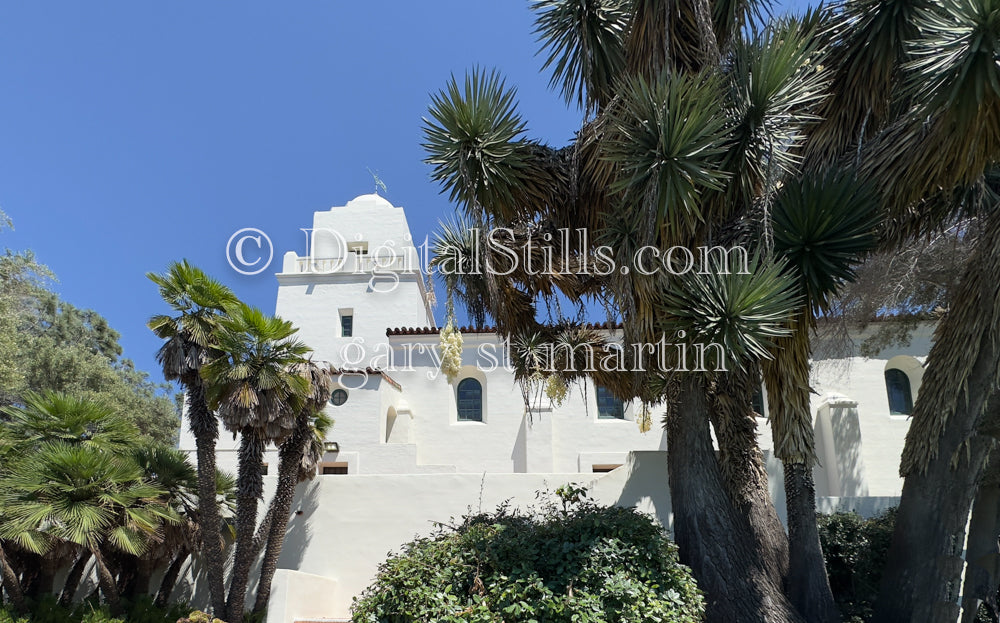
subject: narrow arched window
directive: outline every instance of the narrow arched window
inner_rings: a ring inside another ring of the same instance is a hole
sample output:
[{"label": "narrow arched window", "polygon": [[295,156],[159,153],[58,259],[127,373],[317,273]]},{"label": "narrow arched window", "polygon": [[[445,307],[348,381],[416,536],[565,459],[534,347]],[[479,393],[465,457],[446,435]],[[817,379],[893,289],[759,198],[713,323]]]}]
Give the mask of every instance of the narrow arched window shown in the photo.
[{"label": "narrow arched window", "polygon": [[483,420],[482,411],[482,387],[479,381],[473,378],[466,378],[459,382],[457,389],[457,399],[458,421],[476,421],[480,422]]},{"label": "narrow arched window", "polygon": [[617,398],[606,388],[599,386],[596,389],[596,393],[599,419],[624,419],[624,406],[621,400]]},{"label": "narrow arched window", "polygon": [[913,403],[909,378],[902,370],[893,368],[885,371],[885,379],[891,416],[892,415],[912,415]]}]

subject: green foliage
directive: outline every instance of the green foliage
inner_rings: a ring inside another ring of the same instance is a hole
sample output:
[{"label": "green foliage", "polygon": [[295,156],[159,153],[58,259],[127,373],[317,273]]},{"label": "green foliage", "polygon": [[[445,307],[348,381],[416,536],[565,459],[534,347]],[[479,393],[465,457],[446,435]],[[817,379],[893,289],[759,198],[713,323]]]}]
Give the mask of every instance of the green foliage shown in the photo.
[{"label": "green foliage", "polygon": [[163,608],[154,605],[151,599],[144,597],[131,601],[123,601],[123,614],[118,617],[112,616],[106,606],[102,606],[89,600],[69,606],[60,605],[53,596],[46,596],[36,602],[29,602],[26,613],[20,614],[0,606],[0,623],[174,623],[190,611],[190,605],[177,603]]},{"label": "green foliage", "polygon": [[549,85],[562,93],[567,105],[575,105],[595,112],[613,97],[613,82],[623,72],[625,64],[624,40],[628,26],[630,2],[626,0],[585,0],[577,2],[566,2],[559,0],[538,0],[531,5],[536,14],[535,30],[543,51],[548,53],[543,70],[553,67]]},{"label": "green foliage", "polygon": [[676,548],[653,520],[632,509],[605,507],[583,501],[585,493],[578,488],[562,488],[558,494],[562,504],[551,502],[529,515],[511,511],[505,505],[491,513],[469,514],[456,526],[440,526],[437,534],[413,541],[381,565],[375,582],[354,602],[353,617],[358,623],[451,622],[466,621],[487,622],[571,621],[585,623],[657,621],[684,622],[701,621],[705,604],[688,569],[678,562]]},{"label": "green foliage", "polygon": [[865,519],[853,512],[844,512],[818,516],[818,528],[831,587],[838,605],[846,620],[853,621],[870,621],[894,527],[896,510],[892,508],[873,518]]},{"label": "green foliage", "polygon": [[22,404],[28,392],[63,392],[74,398],[101,401],[118,416],[134,424],[146,436],[164,443],[172,442],[179,426],[180,412],[173,400],[168,386],[151,382],[145,372],[136,370],[130,360],[120,358],[119,336],[97,312],[78,308],[60,299],[49,288],[50,272],[36,261],[31,252],[15,253],[8,250],[0,259],[0,404]]}]

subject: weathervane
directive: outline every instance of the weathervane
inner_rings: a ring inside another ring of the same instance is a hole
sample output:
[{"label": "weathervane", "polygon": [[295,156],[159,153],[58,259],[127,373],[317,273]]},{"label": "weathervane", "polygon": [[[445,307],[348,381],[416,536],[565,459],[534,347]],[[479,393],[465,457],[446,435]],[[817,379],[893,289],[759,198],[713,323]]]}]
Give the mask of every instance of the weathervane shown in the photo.
[{"label": "weathervane", "polygon": [[377,173],[370,168],[366,167],[368,171],[372,176],[375,184],[375,194],[378,194],[379,187],[383,192],[387,193],[387,187]]}]

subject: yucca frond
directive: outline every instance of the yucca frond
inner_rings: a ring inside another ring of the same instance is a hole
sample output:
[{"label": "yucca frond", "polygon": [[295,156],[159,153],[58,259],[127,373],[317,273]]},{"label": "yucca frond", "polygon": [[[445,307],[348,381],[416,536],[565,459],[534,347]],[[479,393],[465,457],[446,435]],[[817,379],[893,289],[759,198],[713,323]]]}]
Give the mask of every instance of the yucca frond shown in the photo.
[{"label": "yucca frond", "polygon": [[733,145],[727,157],[727,167],[733,174],[733,188],[739,192],[729,197],[737,199],[732,211],[752,205],[755,199],[769,192],[778,181],[797,172],[800,161],[800,149],[812,125],[817,121],[816,110],[825,96],[829,72],[818,63],[815,34],[798,19],[784,19],[776,22],[752,37],[740,38],[734,42],[727,74],[730,101],[735,125],[732,131]]},{"label": "yucca frond", "polygon": [[448,191],[451,200],[461,203],[469,213],[480,215],[489,214],[508,222],[522,214],[528,199],[534,204],[548,202],[552,180],[536,159],[536,145],[523,137],[526,127],[517,111],[515,101],[516,90],[507,88],[498,72],[475,69],[466,75],[463,85],[453,76],[444,90],[431,96],[430,119],[424,118],[424,148],[428,155],[425,161],[433,167],[431,176]]},{"label": "yucca frond", "polygon": [[721,167],[729,141],[728,118],[717,106],[722,94],[722,83],[712,76],[664,74],[651,83],[641,78],[630,79],[624,88],[622,104],[609,111],[612,130],[605,146],[604,158],[619,168],[621,174],[610,190],[621,195],[622,210],[638,211],[645,215],[647,229],[669,232],[670,239],[686,240],[706,221],[707,215],[701,210],[706,193],[722,190],[730,174]]},{"label": "yucca frond", "polygon": [[657,310],[660,318],[657,326],[666,336],[678,336],[682,330],[688,343],[704,345],[707,353],[709,345],[718,345],[731,364],[726,368],[737,369],[770,356],[768,352],[776,339],[789,334],[788,321],[801,303],[801,298],[782,261],[765,263],[757,254],[746,265],[746,272],[734,261],[724,263],[715,255],[716,263],[703,271],[690,271],[678,277],[674,287],[665,292]]},{"label": "yucca frond", "polygon": [[877,194],[871,186],[856,179],[852,171],[831,171],[819,176],[810,176],[788,181],[780,191],[772,209],[772,222],[775,252],[787,260],[788,266],[796,275],[808,306],[816,312],[827,311],[831,297],[844,282],[854,279],[855,268],[875,246],[880,210]]},{"label": "yucca frond", "polygon": [[542,47],[540,52],[548,54],[542,69],[551,69],[550,87],[557,88],[568,105],[576,105],[592,113],[604,107],[613,95],[613,86],[625,68],[624,42],[630,19],[631,0],[535,0],[531,7],[536,13],[535,32]]}]

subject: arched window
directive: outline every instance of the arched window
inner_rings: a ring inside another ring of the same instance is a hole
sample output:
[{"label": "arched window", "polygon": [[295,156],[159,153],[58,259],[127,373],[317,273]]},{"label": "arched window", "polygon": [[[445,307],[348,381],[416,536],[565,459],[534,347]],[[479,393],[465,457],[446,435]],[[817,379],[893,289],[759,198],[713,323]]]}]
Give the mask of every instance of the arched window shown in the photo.
[{"label": "arched window", "polygon": [[596,394],[598,410],[598,419],[624,419],[624,407],[622,401],[615,397],[608,389],[598,386],[596,389]]},{"label": "arched window", "polygon": [[885,379],[891,416],[892,415],[911,415],[913,406],[910,381],[906,373],[898,369],[892,368],[885,370]]},{"label": "arched window", "polygon": [[466,378],[459,382],[457,389],[457,399],[458,421],[473,421],[482,422],[483,418],[482,413],[482,387],[479,381],[474,378]]}]

